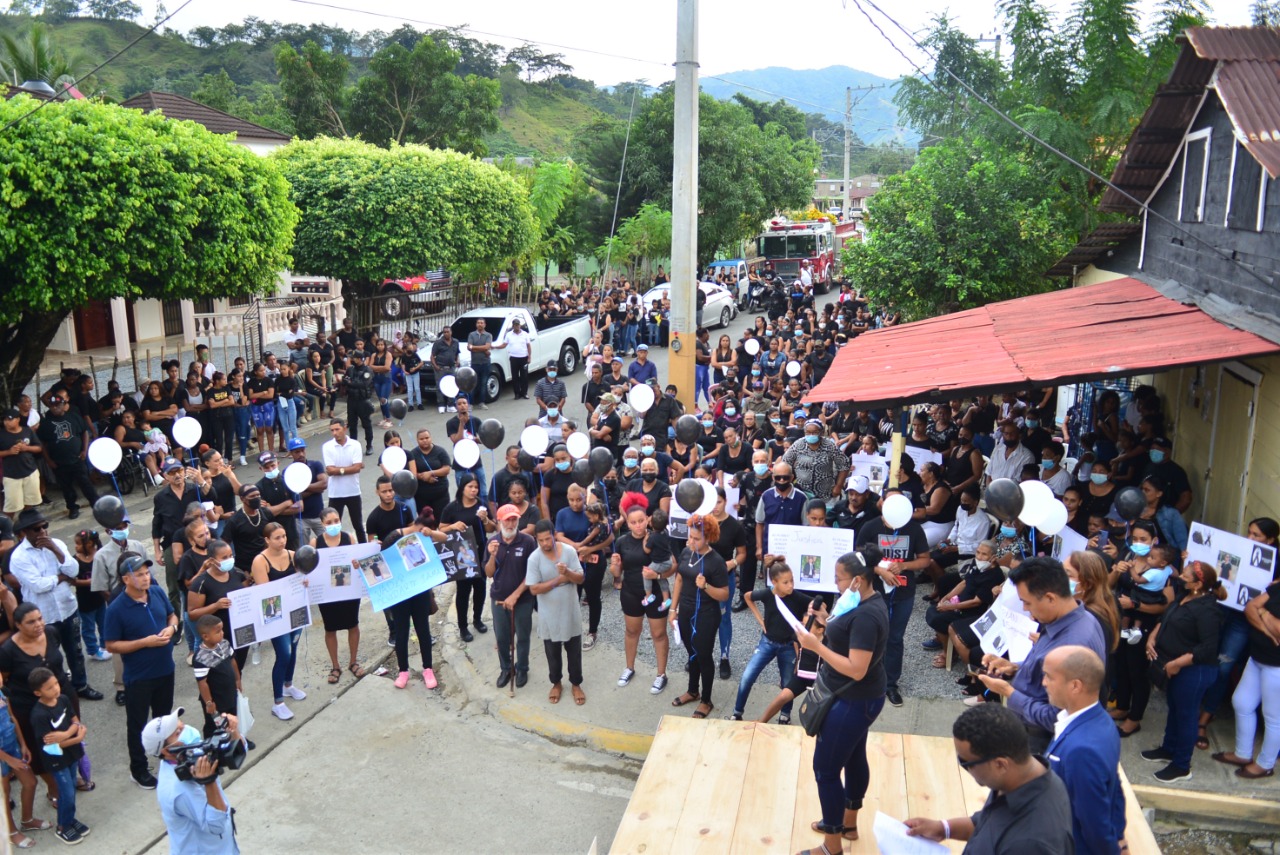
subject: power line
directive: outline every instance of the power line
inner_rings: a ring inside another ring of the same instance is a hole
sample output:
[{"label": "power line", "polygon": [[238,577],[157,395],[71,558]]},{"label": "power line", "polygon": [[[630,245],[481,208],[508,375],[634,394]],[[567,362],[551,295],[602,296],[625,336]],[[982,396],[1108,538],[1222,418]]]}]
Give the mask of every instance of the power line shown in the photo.
[{"label": "power line", "polygon": [[[194,0],[187,0],[171,13],[160,19],[115,53],[91,70],[73,81],[68,86],[75,87],[114,61],[137,44],[144,38],[153,33],[162,25],[166,23],[189,5]],[[0,133],[7,131],[36,113],[55,99],[49,99],[40,102],[37,106],[28,112],[16,118],[0,128]]]},{"label": "power line", "polygon": [[[1138,205],[1145,215],[1154,217],[1207,249],[1216,256],[1235,265],[1267,287],[1271,286],[1270,280],[1260,275],[1245,264],[1170,218],[1151,208],[1149,204],[1041,138],[987,100],[968,83],[946,66],[897,20],[885,12],[871,0],[851,0],[862,14],[898,54],[927,80],[929,79],[919,64],[909,58],[885,32],[863,7],[864,2],[897,28],[927,57],[934,62],[935,69],[941,70],[976,100],[1021,134],[1061,159]],[[930,81],[937,88],[936,82]]]}]

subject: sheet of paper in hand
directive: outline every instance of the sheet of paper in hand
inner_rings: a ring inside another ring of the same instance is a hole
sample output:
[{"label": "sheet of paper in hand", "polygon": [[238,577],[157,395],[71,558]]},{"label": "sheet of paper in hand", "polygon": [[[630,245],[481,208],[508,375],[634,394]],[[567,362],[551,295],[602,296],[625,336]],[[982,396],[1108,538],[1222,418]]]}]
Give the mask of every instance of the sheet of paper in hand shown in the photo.
[{"label": "sheet of paper in hand", "polygon": [[377,554],[380,545],[376,542],[336,547],[328,547],[317,550],[319,561],[316,569],[307,575],[310,603],[317,604],[359,599],[366,595],[367,589],[359,580],[361,572],[359,561]]},{"label": "sheet of paper in hand", "polygon": [[768,532],[770,553],[783,555],[794,575],[796,589],[833,592],[837,590],[835,580],[835,562],[838,557],[853,550],[854,544],[854,531],[806,526],[770,525]]},{"label": "sheet of paper in hand", "polygon": [[312,624],[306,577],[298,572],[284,578],[232,592],[227,596],[231,601],[229,612],[233,647],[242,648],[253,643],[266,641]]},{"label": "sheet of paper in hand", "polygon": [[1034,643],[1030,636],[1038,630],[1038,624],[1025,610],[1017,594],[1016,586],[1006,582],[992,607],[972,625],[973,632],[979,637],[983,652],[1003,657],[1014,663],[1024,662]]},{"label": "sheet of paper in hand", "polygon": [[1276,549],[1241,536],[1213,528],[1195,521],[1190,528],[1187,550],[1187,559],[1203,562],[1214,568],[1229,594],[1224,604],[1241,611],[1249,600],[1258,595],[1272,582],[1276,563]]}]

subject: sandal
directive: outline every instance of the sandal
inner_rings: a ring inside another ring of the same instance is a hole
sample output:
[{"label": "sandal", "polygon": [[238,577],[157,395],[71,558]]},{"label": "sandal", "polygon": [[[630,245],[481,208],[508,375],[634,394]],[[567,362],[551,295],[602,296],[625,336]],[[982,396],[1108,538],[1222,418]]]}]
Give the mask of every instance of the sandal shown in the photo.
[{"label": "sandal", "polygon": [[1262,769],[1258,767],[1261,771],[1257,772],[1250,771],[1249,766],[1244,766],[1235,770],[1235,775],[1240,778],[1245,779],[1257,779],[1271,777],[1274,775],[1274,769]]},{"label": "sandal", "polygon": [[686,693],[673,699],[671,703],[672,707],[681,707],[689,703],[699,699],[698,696],[690,693]]},{"label": "sandal", "polygon": [[1195,744],[1196,748],[1200,750],[1206,750],[1211,746],[1207,734],[1207,723],[1198,726],[1198,735]]},{"label": "sandal", "polygon": [[559,684],[555,684],[551,687],[548,698],[550,703],[557,704],[561,698],[563,687]]},{"label": "sandal", "polygon": [[586,697],[581,687],[576,685],[570,688],[576,705],[580,706],[586,703]]},{"label": "sandal", "polygon": [[[17,849],[27,849],[32,848],[35,844],[35,840],[25,835],[20,831],[14,831],[9,834],[13,847]],[[15,838],[21,837],[20,841]]]},{"label": "sandal", "polygon": [[[709,702],[703,701],[691,716],[695,719],[705,719],[714,709],[714,705]],[[703,707],[707,707],[704,712]]]},{"label": "sandal", "polygon": [[832,852],[826,847],[825,842],[817,848],[804,850],[796,855],[841,855],[841,852]]},{"label": "sandal", "polygon": [[19,830],[24,831],[43,831],[53,828],[53,824],[49,821],[36,818],[29,820],[21,821]]},{"label": "sandal", "polygon": [[75,790],[83,792],[90,792],[96,789],[96,782],[92,781],[82,781],[77,782],[75,785]]},{"label": "sandal", "polygon": [[348,669],[356,679],[362,678],[367,673],[359,663],[353,662],[349,664]]},{"label": "sandal", "polygon": [[1243,760],[1237,757],[1232,752],[1217,752],[1211,755],[1211,759],[1224,764],[1239,767],[1244,767],[1250,764],[1252,760]]},{"label": "sandal", "polygon": [[[858,832],[856,827],[841,826],[838,830],[844,840],[851,841],[858,841]],[[815,821],[811,823],[811,830],[819,834],[825,834],[821,827],[821,821]]]},{"label": "sandal", "polygon": [[336,684],[340,681],[341,675],[341,669],[333,666],[330,670],[327,680],[328,684]]}]

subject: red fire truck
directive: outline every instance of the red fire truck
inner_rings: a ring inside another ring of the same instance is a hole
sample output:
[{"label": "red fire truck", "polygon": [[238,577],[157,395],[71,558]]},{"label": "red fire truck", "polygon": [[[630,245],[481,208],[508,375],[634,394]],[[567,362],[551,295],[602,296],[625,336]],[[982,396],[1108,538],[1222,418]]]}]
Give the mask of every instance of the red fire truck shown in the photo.
[{"label": "red fire truck", "polygon": [[757,255],[764,258],[764,268],[772,271],[787,283],[800,277],[802,261],[807,261],[815,287],[820,294],[827,291],[836,273],[839,253],[845,241],[856,235],[856,224],[852,222],[835,224],[826,219],[807,221],[791,221],[784,218],[775,218],[757,238]]}]

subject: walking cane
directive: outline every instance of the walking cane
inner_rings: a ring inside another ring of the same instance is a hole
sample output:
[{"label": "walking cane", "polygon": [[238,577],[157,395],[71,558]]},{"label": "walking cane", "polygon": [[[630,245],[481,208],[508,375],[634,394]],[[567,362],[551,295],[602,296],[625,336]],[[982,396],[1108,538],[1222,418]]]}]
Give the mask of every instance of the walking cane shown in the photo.
[{"label": "walking cane", "polygon": [[514,608],[510,609],[511,633],[510,651],[511,675],[508,685],[509,689],[509,698],[514,698],[516,678],[516,626]]}]

